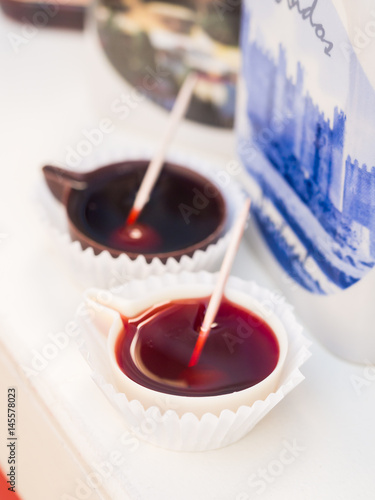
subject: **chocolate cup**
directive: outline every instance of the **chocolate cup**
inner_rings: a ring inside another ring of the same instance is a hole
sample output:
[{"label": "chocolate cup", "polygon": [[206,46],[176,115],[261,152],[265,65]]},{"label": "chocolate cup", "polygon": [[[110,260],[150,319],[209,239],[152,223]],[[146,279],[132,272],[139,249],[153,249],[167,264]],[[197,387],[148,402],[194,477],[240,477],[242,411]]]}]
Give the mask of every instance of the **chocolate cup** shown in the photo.
[{"label": "chocolate cup", "polygon": [[[170,257],[179,261],[183,255],[192,256],[196,250],[204,250],[211,244],[215,244],[223,233],[227,217],[227,209],[225,199],[218,188],[212,181],[193,170],[169,162],[164,164],[163,169],[152,193],[149,202],[145,207],[140,217],[140,223],[144,214],[147,219],[147,213],[155,219],[155,208],[166,216],[168,212],[168,203],[172,201],[176,203],[176,189],[173,188],[172,181],[177,182],[178,187],[185,189],[182,197],[185,202],[190,199],[189,206],[194,207],[194,198],[197,192],[195,188],[203,195],[207,205],[199,209],[195,208],[195,213],[199,212],[197,219],[192,218],[192,227],[184,221],[181,214],[181,235],[194,230],[194,224],[199,219],[197,227],[197,235],[202,234],[202,238],[181,248],[151,253],[141,253],[114,248],[106,241],[97,241],[103,239],[94,234],[96,230],[88,226],[84,228],[86,217],[87,207],[93,195],[103,195],[104,190],[113,188],[113,196],[106,196],[109,201],[118,196],[130,199],[129,211],[137,191],[150,160],[133,160],[109,165],[86,173],[78,173],[51,166],[43,166],[43,173],[48,186],[55,198],[65,206],[71,238],[80,242],[83,249],[91,247],[96,255],[106,250],[115,258],[125,253],[132,260],[143,254],[147,262],[151,262],[155,258],[159,258],[164,264]],[[117,186],[121,181],[127,192],[119,194]],[[125,224],[127,213],[121,214],[121,220]],[[206,230],[204,216],[209,226]],[[215,220],[214,226],[212,220],[213,216]],[[173,231],[172,238],[177,231]]]},{"label": "chocolate cup", "polygon": [[65,28],[77,30],[83,30],[85,15],[87,7],[83,1],[81,5],[71,5],[63,3],[57,5],[54,1],[39,2],[38,0],[27,2],[15,0],[0,0],[0,7],[7,16],[15,20],[26,24],[37,25],[38,21],[36,14],[44,14],[44,16],[48,16],[48,20],[44,27],[55,28]]}]

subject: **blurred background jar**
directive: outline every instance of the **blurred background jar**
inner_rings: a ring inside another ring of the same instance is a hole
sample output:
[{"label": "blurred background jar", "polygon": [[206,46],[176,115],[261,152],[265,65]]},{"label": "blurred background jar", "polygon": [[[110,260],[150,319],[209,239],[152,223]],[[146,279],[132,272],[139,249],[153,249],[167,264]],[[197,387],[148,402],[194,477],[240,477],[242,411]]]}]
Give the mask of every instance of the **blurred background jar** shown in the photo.
[{"label": "blurred background jar", "polygon": [[[222,9],[216,0],[187,0],[158,2],[143,0],[99,0],[94,11],[100,43],[106,55],[113,66],[129,83],[143,92],[152,100],[166,109],[170,110],[180,87],[188,72],[193,68],[202,74],[202,82],[197,86],[187,117],[192,120],[215,127],[232,128],[234,119],[236,79],[239,67],[239,54],[238,43],[240,16],[239,5],[229,9]],[[147,83],[151,74],[160,76],[161,84],[151,88]]]},{"label": "blurred background jar", "polygon": [[[145,0],[97,0],[90,13],[87,34],[91,73],[90,80],[95,89],[95,100],[97,105],[117,118],[123,127],[131,126],[132,132],[153,136],[155,127],[162,127],[188,72],[192,70],[198,71],[201,77],[196,87],[186,116],[189,123],[183,123],[179,136],[183,142],[204,150],[231,156],[235,148],[233,129],[235,109],[237,77],[240,65],[239,34],[241,4],[240,0],[233,0],[229,3],[215,0],[184,0],[157,2]],[[146,96],[146,103],[141,99]]]}]

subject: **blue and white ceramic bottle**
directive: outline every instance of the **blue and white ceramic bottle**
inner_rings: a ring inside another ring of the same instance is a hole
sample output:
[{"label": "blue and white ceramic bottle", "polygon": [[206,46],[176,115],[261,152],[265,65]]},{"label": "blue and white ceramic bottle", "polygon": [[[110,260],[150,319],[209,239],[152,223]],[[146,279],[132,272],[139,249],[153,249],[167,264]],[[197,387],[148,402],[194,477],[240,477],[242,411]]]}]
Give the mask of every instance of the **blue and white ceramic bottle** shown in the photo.
[{"label": "blue and white ceramic bottle", "polygon": [[354,5],[350,0],[262,0],[245,0],[243,8],[241,40],[242,54],[242,72],[239,85],[237,124],[238,151],[247,173],[247,185],[254,199],[253,212],[257,234],[254,239],[268,265],[315,335],[332,351],[342,357],[363,364],[375,363],[375,127],[375,5],[369,0]]}]

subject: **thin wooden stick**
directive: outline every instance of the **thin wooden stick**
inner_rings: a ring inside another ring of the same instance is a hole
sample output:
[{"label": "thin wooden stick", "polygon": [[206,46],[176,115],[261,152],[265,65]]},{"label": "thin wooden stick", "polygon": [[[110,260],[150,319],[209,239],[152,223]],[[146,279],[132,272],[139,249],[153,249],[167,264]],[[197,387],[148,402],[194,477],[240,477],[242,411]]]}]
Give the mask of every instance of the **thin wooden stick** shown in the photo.
[{"label": "thin wooden stick", "polygon": [[248,197],[245,202],[242,210],[232,230],[232,238],[224,257],[215,288],[211,296],[195,347],[188,366],[191,367],[195,365],[198,361],[205,343],[207,339],[221,302],[225,287],[227,281],[242,237],[249,212],[251,202]]},{"label": "thin wooden stick", "polygon": [[127,219],[126,224],[132,224],[136,221],[144,207],[148,201],[152,190],[159,175],[164,162],[167,149],[173,137],[177,127],[184,115],[190,102],[193,91],[198,79],[198,74],[192,71],[186,78],[179,92],[172,110],[170,114],[169,120],[165,134],[155,155],[152,159],[148,167],[137,194],[132,208]]}]

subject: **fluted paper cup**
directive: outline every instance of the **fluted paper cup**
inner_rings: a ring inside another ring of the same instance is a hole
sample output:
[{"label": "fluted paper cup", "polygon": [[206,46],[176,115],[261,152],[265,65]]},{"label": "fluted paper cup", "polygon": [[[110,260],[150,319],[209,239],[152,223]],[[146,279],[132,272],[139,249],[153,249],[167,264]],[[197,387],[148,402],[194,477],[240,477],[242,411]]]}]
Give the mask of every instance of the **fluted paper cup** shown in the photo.
[{"label": "fluted paper cup", "polygon": [[173,450],[202,451],[224,447],[242,438],[282,399],[304,379],[299,367],[309,358],[308,341],[302,336],[302,328],[295,318],[291,307],[284,299],[252,282],[246,282],[232,276],[227,283],[226,294],[229,300],[241,296],[243,308],[247,297],[249,311],[255,307],[271,327],[279,322],[287,337],[287,350],[283,364],[272,389],[265,389],[259,399],[252,400],[252,396],[243,391],[227,395],[220,401],[221,396],[194,398],[202,400],[198,406],[194,403],[189,412],[189,399],[154,391],[152,403],[144,398],[143,389],[137,393],[137,387],[124,390],[114,373],[106,337],[111,330],[121,328],[119,311],[130,310],[135,314],[155,303],[171,298],[201,297],[210,295],[218,275],[205,272],[193,273],[183,272],[177,275],[169,274],[131,282],[113,291],[93,289],[86,292],[86,316],[78,315],[77,319],[81,327],[81,350],[92,370],[93,378],[111,403],[122,415],[126,423],[137,436],[155,445]]},{"label": "fluted paper cup", "polygon": [[[80,243],[71,239],[68,229],[68,222],[64,207],[59,204],[50,192],[44,182],[39,183],[37,190],[37,198],[40,212],[62,258],[68,262],[75,278],[84,287],[95,286],[105,288],[109,288],[120,285],[134,278],[144,279],[151,275],[160,275],[166,273],[177,273],[183,271],[195,271],[204,270],[213,271],[218,269],[229,241],[229,231],[236,217],[240,210],[245,197],[241,189],[228,174],[225,179],[225,185],[220,186],[220,176],[215,173],[215,166],[191,156],[174,154],[167,157],[167,161],[174,162],[197,171],[202,175],[206,177],[218,187],[225,199],[227,211],[227,218],[223,234],[215,243],[211,244],[204,250],[198,249],[190,256],[184,255],[178,260],[170,256],[165,263],[158,258],[153,258],[151,262],[147,262],[144,256],[140,255],[134,260],[124,253],[117,257],[112,257],[108,251],[104,251],[96,255],[91,247],[83,250]],[[129,149],[117,146],[100,152],[81,165],[80,171],[92,170],[102,166],[122,161],[150,158],[152,154],[151,150],[144,147]]]}]

